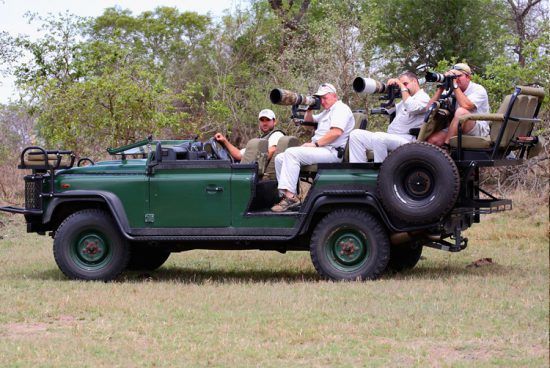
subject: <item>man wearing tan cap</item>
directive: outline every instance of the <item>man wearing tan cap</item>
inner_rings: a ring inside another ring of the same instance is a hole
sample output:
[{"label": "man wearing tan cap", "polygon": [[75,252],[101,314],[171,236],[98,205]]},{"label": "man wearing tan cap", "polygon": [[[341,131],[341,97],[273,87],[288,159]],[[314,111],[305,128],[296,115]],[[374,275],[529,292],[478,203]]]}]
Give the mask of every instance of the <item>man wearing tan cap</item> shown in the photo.
[{"label": "man wearing tan cap", "polygon": [[349,135],[354,126],[354,118],[351,109],[339,99],[334,86],[328,83],[323,83],[315,94],[320,98],[321,104],[324,109],[321,113],[314,115],[311,110],[306,112],[304,120],[318,123],[311,141],[298,147],[291,147],[275,157],[275,166],[278,183],[278,188],[282,196],[281,202],[271,208],[273,212],[281,212],[293,209],[299,206],[300,202],[296,195],[296,190],[299,178],[300,166],[322,163],[331,163],[342,162],[337,151],[345,146]]},{"label": "man wearing tan cap", "polygon": [[[438,146],[448,146],[451,137],[458,135],[458,122],[461,116],[472,113],[489,113],[489,105],[488,96],[484,87],[471,81],[471,69],[466,63],[458,63],[445,73],[446,77],[451,74],[456,76],[453,82],[453,92],[456,102],[456,109],[452,120],[448,128],[434,133],[428,137],[427,141]],[[462,126],[462,131],[464,135],[481,136],[485,136],[489,135],[489,124],[485,121],[478,121],[468,120]],[[428,104],[428,108],[434,102],[438,100],[442,94],[444,89],[440,86]]]},{"label": "man wearing tan cap", "polygon": [[[259,127],[261,133],[259,138],[266,139],[268,140],[268,160],[270,160],[276,150],[279,139],[285,135],[281,130],[275,130],[275,126],[277,122],[275,114],[271,109],[265,109],[260,112],[258,117]],[[224,135],[220,133],[216,133],[214,138],[225,147],[234,160],[241,161],[246,149],[240,149],[230,143]]]}]

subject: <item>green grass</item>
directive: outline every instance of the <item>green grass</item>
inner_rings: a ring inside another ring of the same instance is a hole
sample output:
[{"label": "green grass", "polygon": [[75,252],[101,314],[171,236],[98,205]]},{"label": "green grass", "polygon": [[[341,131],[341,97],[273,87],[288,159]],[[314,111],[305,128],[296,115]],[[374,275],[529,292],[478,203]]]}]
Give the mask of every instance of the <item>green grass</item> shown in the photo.
[{"label": "green grass", "polygon": [[[547,367],[549,359],[549,280],[548,207],[523,194],[517,194],[514,211],[487,216],[466,233],[471,242],[466,250],[456,255],[426,248],[418,267],[403,274],[387,275],[375,282],[332,283],[318,280],[307,253],[293,252],[284,255],[272,252],[248,251],[195,251],[173,254],[159,271],[148,273],[125,273],[121,279],[113,283],[68,281],[57,268],[51,253],[52,239],[26,233],[20,217],[1,215],[0,239],[0,366],[112,367],[231,366],[285,367],[290,366],[319,367],[394,366],[411,367]],[[482,257],[492,257],[494,264],[482,267],[466,267]]]}]

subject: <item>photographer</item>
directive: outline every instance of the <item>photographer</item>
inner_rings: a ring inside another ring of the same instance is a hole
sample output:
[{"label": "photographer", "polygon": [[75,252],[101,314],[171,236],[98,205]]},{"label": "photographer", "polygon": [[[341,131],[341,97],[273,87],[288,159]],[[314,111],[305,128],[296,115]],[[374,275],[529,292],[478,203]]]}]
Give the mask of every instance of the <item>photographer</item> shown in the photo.
[{"label": "photographer", "polygon": [[[276,130],[274,129],[277,122],[276,117],[273,111],[269,109],[264,109],[259,114],[258,118],[261,134],[259,138],[268,139],[268,160],[270,160],[276,150],[279,139],[285,135],[281,130]],[[229,142],[227,138],[222,133],[216,133],[214,138],[225,147],[234,160],[241,161],[245,151],[245,149],[239,149]]]},{"label": "photographer", "polygon": [[321,104],[324,109],[321,113],[314,115],[310,109],[305,113],[305,120],[319,123],[318,124],[311,141],[298,147],[291,147],[276,156],[275,161],[276,174],[278,182],[278,188],[283,197],[279,203],[270,209],[275,212],[283,212],[299,206],[300,202],[295,193],[297,187],[301,165],[311,165],[319,163],[334,163],[342,161],[337,151],[345,146],[348,136],[354,126],[354,118],[351,109],[338,98],[335,87],[331,84],[325,82],[319,88],[315,95],[320,98]]},{"label": "photographer", "polygon": [[[471,81],[471,69],[466,63],[458,63],[445,73],[445,77],[453,77],[452,93],[456,101],[456,109],[452,120],[448,128],[434,133],[427,138],[428,142],[441,147],[448,147],[451,137],[458,135],[458,122],[461,116],[472,113],[489,113],[489,105],[488,96],[484,87]],[[476,121],[468,120],[462,126],[462,133],[466,135],[479,136],[487,136],[489,133],[489,124],[485,121]],[[444,91],[444,87],[440,86],[428,104],[428,108],[434,102],[439,100]]]},{"label": "photographer", "polygon": [[387,156],[389,151],[391,151],[402,145],[413,141],[415,137],[409,133],[409,129],[419,127],[422,125],[426,105],[430,98],[420,86],[416,74],[409,72],[405,72],[397,78],[390,79],[387,83],[388,86],[398,86],[401,92],[402,100],[396,104],[396,113],[395,117],[387,129],[387,133],[383,132],[372,132],[361,129],[356,129],[351,132],[349,144],[350,154],[350,163],[367,162],[366,150],[372,150],[374,155],[374,162],[382,162]]}]

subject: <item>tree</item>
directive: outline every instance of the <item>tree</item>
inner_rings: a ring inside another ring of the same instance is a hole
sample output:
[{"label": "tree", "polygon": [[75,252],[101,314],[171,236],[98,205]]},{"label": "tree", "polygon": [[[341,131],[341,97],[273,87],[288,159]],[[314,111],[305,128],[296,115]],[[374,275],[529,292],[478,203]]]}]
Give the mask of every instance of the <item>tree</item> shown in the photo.
[{"label": "tree", "polygon": [[511,24],[511,28],[516,36],[515,44],[513,48],[514,53],[517,55],[519,64],[524,68],[526,61],[525,54],[525,43],[534,40],[538,35],[538,31],[537,22],[548,22],[548,7],[540,0],[507,0],[507,3],[510,16],[506,18]]},{"label": "tree", "polygon": [[501,5],[488,0],[436,0],[427,2],[417,1],[383,0],[372,0],[376,3],[377,19],[380,32],[376,42],[382,47],[383,55],[390,60],[389,68],[393,70],[400,68],[412,69],[422,65],[435,66],[438,61],[455,57],[461,60],[465,60],[479,72],[491,58],[491,56],[500,53],[501,45],[495,42],[502,30],[502,25],[495,21],[495,17],[485,17],[480,15],[493,13],[502,9]]},{"label": "tree", "polygon": [[75,17],[67,13],[43,18],[30,18],[41,22],[40,29],[46,31],[44,36],[34,41],[24,37],[15,38],[12,48],[30,56],[29,60],[18,64],[15,69],[18,85],[31,97],[38,122],[39,130],[48,145],[58,145],[89,152],[96,150],[89,137],[94,135],[96,144],[101,147],[125,144],[153,133],[160,133],[167,129],[170,135],[190,133],[196,134],[198,128],[192,124],[182,129],[182,124],[196,107],[194,99],[190,98],[190,93],[196,93],[195,81],[190,78],[191,90],[176,83],[171,73],[178,69],[173,67],[173,63],[189,65],[199,61],[194,60],[202,35],[208,24],[208,18],[191,13],[181,13],[171,8],[157,8],[155,12],[147,12],[135,18],[129,12],[115,9],[108,9],[104,15],[93,20]]}]

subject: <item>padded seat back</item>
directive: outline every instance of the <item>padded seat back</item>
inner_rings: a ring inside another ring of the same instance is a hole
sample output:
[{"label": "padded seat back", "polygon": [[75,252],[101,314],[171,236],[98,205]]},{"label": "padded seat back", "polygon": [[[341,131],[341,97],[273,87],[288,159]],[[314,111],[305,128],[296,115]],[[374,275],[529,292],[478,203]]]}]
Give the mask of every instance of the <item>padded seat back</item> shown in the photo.
[{"label": "padded seat back", "polygon": [[[501,140],[500,145],[501,148],[507,147],[517,136],[529,136],[534,126],[534,121],[527,121],[521,118],[530,119],[534,119],[539,99],[535,96],[519,94],[517,97],[509,116],[512,117],[508,121]],[[491,141],[494,142],[498,139],[498,135],[504,122],[498,121],[491,124],[490,135]],[[499,108],[498,113],[505,114],[511,99],[511,95],[508,95]]]},{"label": "padded seat back", "polygon": [[440,108],[437,102],[437,107],[432,110],[428,118],[427,122],[421,125],[419,135],[418,133],[417,141],[426,141],[429,136],[434,133],[444,128],[449,124],[452,119],[452,116],[449,110]]},{"label": "padded seat back", "polygon": [[[361,129],[366,130],[368,126],[368,119],[366,114],[362,111],[354,111],[353,114],[355,121],[354,129]],[[344,153],[343,162],[349,162],[349,138],[346,144]]]},{"label": "padded seat back", "polygon": [[278,141],[276,150],[271,159],[269,160],[265,169],[263,179],[267,180],[271,180],[276,179],[275,168],[275,159],[276,155],[280,153],[285,151],[288,147],[299,146],[300,143],[297,137],[291,136],[282,136]]},{"label": "padded seat back", "polygon": [[267,161],[268,141],[265,139],[258,138],[254,138],[249,140],[246,146],[244,154],[240,162],[244,164],[258,162],[258,175],[262,176],[264,173]]},{"label": "padded seat back", "polygon": [[[490,118],[490,134],[488,137],[466,136],[462,136],[462,148],[467,149],[494,149],[500,135],[500,141],[498,149],[499,154],[493,158],[503,158],[511,151],[524,147],[518,143],[517,138],[531,136],[536,121],[539,110],[545,95],[544,90],[541,88],[518,86],[513,95],[507,95],[501,104],[496,114],[488,114],[486,118]],[[450,143],[452,147],[457,147],[457,137],[452,137]]]},{"label": "padded seat back", "polygon": [[362,129],[366,130],[368,126],[368,119],[366,114],[362,111],[354,111],[353,114],[355,122],[354,129]]}]

